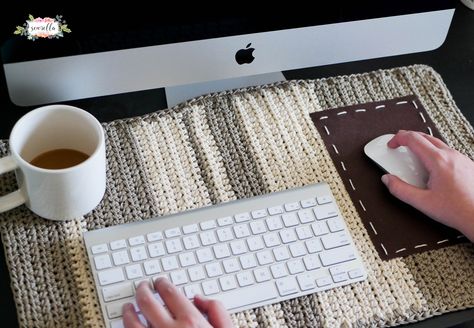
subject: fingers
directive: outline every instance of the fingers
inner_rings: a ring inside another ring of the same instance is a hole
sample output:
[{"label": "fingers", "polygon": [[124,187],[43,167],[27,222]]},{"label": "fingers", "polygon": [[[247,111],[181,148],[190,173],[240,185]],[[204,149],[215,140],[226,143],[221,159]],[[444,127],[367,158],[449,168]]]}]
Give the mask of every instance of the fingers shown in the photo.
[{"label": "fingers", "polygon": [[430,140],[421,134],[417,132],[400,130],[388,143],[388,147],[392,148],[396,148],[400,146],[405,146],[409,148],[420,160],[426,168],[430,171],[433,166],[434,162],[439,156],[439,148],[433,144]]},{"label": "fingers", "polygon": [[136,298],[138,306],[141,312],[152,326],[161,327],[170,325],[173,321],[171,315],[155,297],[148,283],[146,282],[141,282],[136,291]]},{"label": "fingers", "polygon": [[141,323],[135,310],[133,305],[129,303],[128,303],[123,306],[123,323],[125,328],[145,328],[145,326]]},{"label": "fingers", "polygon": [[421,132],[417,132],[420,134],[424,137],[434,145],[438,148],[443,149],[449,149],[451,148],[447,145],[441,140],[435,137],[428,134]]},{"label": "fingers", "polygon": [[196,315],[202,316],[196,308],[171,282],[164,278],[159,278],[154,282],[155,290],[158,292],[168,308],[175,317],[178,318],[185,316]]},{"label": "fingers", "polygon": [[426,197],[428,197],[427,190],[418,188],[403,181],[397,177],[390,174],[386,174],[382,176],[382,181],[387,187],[392,195],[393,195],[404,202],[420,210],[423,210],[426,203]]},{"label": "fingers", "polygon": [[197,308],[201,311],[207,314],[209,322],[213,327],[220,328],[225,328],[234,326],[231,321],[230,317],[222,303],[216,300],[210,300],[200,295],[196,295],[194,299],[194,303]]}]

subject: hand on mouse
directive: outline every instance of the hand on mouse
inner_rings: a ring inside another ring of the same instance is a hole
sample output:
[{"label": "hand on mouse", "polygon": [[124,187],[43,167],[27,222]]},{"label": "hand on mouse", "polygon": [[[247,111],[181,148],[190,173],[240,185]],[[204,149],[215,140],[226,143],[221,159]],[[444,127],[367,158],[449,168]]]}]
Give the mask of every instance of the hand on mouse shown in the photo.
[{"label": "hand on mouse", "polygon": [[[160,294],[168,309],[165,309],[160,302],[156,300],[148,283],[142,282],[138,287],[136,293],[136,297],[139,308],[151,327],[168,328],[168,327],[185,328],[189,327],[210,328],[225,328],[232,327],[232,323],[229,316],[221,302],[213,300],[209,300],[201,296],[194,297],[194,305],[170,282],[166,279],[162,278],[158,278],[154,284],[156,291]],[[146,327],[140,321],[133,305],[128,303],[123,306],[123,323],[126,328],[142,328]],[[208,317],[208,321],[204,316],[200,311],[204,312]]]},{"label": "hand on mouse", "polygon": [[432,136],[419,132],[401,130],[386,144],[391,148],[396,148],[400,146],[407,146],[421,161],[429,173],[429,178],[426,189],[421,189],[406,183],[393,175],[387,174],[382,176],[382,180],[394,196],[416,208],[432,218],[461,232],[472,241],[474,241],[474,162],[464,155],[453,149],[440,140]]}]

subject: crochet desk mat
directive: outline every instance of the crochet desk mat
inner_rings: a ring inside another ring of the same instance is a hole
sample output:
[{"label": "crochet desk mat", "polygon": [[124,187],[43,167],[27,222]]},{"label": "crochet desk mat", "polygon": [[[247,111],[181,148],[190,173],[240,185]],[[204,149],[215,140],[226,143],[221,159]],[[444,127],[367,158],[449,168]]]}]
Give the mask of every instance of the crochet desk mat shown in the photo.
[{"label": "crochet desk mat", "polygon": [[[139,220],[207,205],[323,181],[328,182],[368,271],[368,279],[363,282],[232,315],[234,325],[244,327],[340,327],[389,326],[416,321],[446,312],[474,307],[474,247],[469,242],[383,262],[379,256],[320,135],[310,119],[310,113],[327,109],[400,97],[413,94],[417,96],[449,145],[474,158],[474,131],[459,111],[439,75],[429,67],[417,65],[356,75],[306,81],[295,81],[202,97],[168,110],[132,119],[120,120],[105,124],[108,162],[106,195],[100,205],[87,217],[67,222],[53,222],[34,217],[24,206],[0,215],[0,228],[20,325],[24,327],[99,327],[103,325],[82,239],[83,231]],[[16,188],[13,174],[0,176],[0,195]],[[6,141],[0,143],[0,156],[8,152]]]}]

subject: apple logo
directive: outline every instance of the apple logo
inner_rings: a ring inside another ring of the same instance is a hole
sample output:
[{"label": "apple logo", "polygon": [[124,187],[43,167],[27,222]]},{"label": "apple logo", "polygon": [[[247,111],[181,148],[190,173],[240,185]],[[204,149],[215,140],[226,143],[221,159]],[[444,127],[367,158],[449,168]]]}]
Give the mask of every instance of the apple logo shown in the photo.
[{"label": "apple logo", "polygon": [[253,55],[254,48],[248,48],[252,45],[251,44],[250,42],[246,47],[245,49],[241,49],[236,52],[235,57],[236,60],[239,65],[252,63],[255,58]]}]

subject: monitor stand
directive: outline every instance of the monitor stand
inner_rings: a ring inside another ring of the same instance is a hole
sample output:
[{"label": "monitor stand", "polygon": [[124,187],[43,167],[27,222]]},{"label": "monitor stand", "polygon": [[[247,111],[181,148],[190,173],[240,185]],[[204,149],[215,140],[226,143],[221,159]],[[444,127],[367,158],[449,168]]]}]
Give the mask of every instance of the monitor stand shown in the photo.
[{"label": "monitor stand", "polygon": [[249,76],[220,80],[183,85],[171,87],[166,87],[165,90],[168,108],[174,107],[176,105],[190,99],[206,94],[229,90],[278,82],[286,80],[281,71],[272,73]]}]

